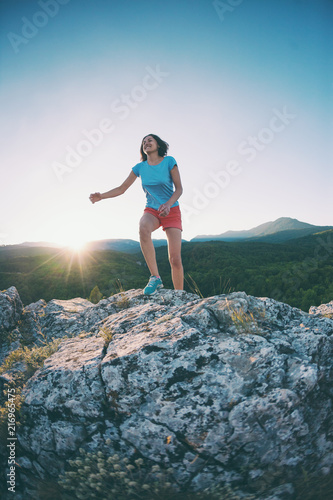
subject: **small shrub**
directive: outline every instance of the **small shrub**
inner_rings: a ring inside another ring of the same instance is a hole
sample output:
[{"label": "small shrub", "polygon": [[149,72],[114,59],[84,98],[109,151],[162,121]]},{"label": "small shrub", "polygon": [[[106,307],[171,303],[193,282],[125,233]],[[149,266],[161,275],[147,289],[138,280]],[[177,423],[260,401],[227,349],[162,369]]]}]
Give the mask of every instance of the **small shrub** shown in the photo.
[{"label": "small shrub", "polygon": [[295,481],[295,500],[328,500],[333,498],[333,471],[326,475],[319,476],[312,473],[308,473],[304,470],[302,476]]},{"label": "small shrub", "polygon": [[92,290],[91,292],[88,300],[94,304],[96,304],[102,299],[103,295],[100,291],[98,286],[96,285]]},{"label": "small shrub", "polygon": [[60,343],[65,337],[59,339],[54,339],[49,342],[45,342],[44,346],[35,347],[30,348],[26,346],[11,352],[0,367],[0,374],[5,372],[11,369],[16,362],[23,362],[27,365],[29,374],[31,373],[28,378],[38,369],[43,365],[44,360],[51,356],[55,352],[57,351]]},{"label": "small shrub", "polygon": [[44,346],[30,348],[26,347],[20,348],[10,353],[0,367],[0,374],[6,372],[15,367],[14,365],[20,362],[24,363],[26,370],[22,371],[18,370],[13,375],[12,381],[5,384],[4,395],[6,399],[5,403],[0,408],[0,437],[6,436],[7,430],[8,400],[7,402],[8,387],[11,387],[15,389],[15,411],[16,425],[20,425],[20,410],[23,402],[22,391],[26,382],[39,368],[43,366],[44,360],[51,356],[55,352],[56,352],[62,339],[54,339],[50,342],[46,342]]},{"label": "small shrub", "polygon": [[[216,485],[201,492],[187,492],[177,485],[172,476],[173,468],[162,469],[158,464],[149,463],[141,458],[131,461],[127,458],[120,458],[119,455],[107,456],[103,452],[90,453],[81,448],[76,459],[68,461],[69,469],[59,477],[59,484],[66,493],[70,493],[72,499],[127,500],[239,500],[253,500],[254,496],[239,495],[231,490],[229,486],[221,485]],[[106,444],[110,444],[110,440],[106,440]]]}]

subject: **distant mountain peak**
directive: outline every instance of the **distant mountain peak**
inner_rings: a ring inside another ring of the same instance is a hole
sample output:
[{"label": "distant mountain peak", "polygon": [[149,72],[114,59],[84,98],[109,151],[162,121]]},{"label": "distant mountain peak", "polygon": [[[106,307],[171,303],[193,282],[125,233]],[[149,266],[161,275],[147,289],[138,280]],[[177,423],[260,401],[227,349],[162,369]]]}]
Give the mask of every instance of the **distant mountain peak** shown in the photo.
[{"label": "distant mountain peak", "polygon": [[282,241],[303,236],[304,235],[312,234],[320,229],[327,229],[332,226],[317,226],[302,222],[294,218],[286,217],[281,217],[273,221],[267,222],[248,230],[234,231],[231,230],[218,235],[198,235],[190,241],[203,241],[212,240],[233,241],[246,240],[256,238],[264,238],[279,233]]}]

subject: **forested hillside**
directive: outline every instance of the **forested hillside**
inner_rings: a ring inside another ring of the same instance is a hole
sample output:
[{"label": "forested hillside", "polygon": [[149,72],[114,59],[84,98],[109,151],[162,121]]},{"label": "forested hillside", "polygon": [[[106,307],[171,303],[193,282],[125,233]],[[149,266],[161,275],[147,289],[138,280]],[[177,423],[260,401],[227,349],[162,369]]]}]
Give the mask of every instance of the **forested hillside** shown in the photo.
[{"label": "forested hillside", "polygon": [[121,285],[124,289],[133,288],[142,288],[148,274],[141,254],[131,254],[109,250],[85,252],[81,253],[62,249],[13,247],[9,248],[3,247],[0,251],[0,289],[5,289],[12,285],[16,286],[22,300],[25,305],[42,298],[48,301],[54,298],[67,299],[78,297],[88,298],[92,290],[97,284],[103,295],[108,296],[119,291]]},{"label": "forested hillside", "polygon": [[[268,296],[308,311],[309,307],[333,300],[333,230],[291,241],[284,244],[275,244],[251,242],[236,242],[232,243],[215,241],[199,243],[184,243],[182,252],[185,275],[185,288],[189,291],[195,291],[204,297],[239,290],[255,296]],[[53,298],[67,299],[79,296],[89,298],[92,289],[97,285],[102,295],[106,297],[123,289],[143,288],[150,274],[140,253],[130,254],[109,250],[78,253],[63,250],[46,248],[2,247],[0,251],[0,290],[15,285],[25,305],[42,298],[47,301]],[[166,247],[161,247],[156,250],[159,269],[165,286],[171,289],[172,285]]]},{"label": "forested hillside", "polygon": [[301,238],[285,244],[277,244],[246,242],[228,243],[215,241],[203,243],[184,245],[183,250],[183,256],[187,271],[203,296],[242,290],[249,294],[256,296],[268,296],[308,311],[311,305],[319,305],[333,300],[333,230],[318,235]]}]

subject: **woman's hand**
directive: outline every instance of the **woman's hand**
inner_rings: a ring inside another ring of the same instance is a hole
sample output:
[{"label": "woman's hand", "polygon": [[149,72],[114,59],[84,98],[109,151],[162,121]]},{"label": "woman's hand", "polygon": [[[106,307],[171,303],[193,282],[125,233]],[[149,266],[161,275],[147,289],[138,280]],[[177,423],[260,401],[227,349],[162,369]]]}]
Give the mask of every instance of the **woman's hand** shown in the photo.
[{"label": "woman's hand", "polygon": [[170,206],[166,203],[160,206],[158,210],[160,216],[164,217],[165,216],[169,215],[170,211]]},{"label": "woman's hand", "polygon": [[89,198],[92,203],[94,204],[94,203],[102,200],[102,197],[100,193],[98,192],[96,193],[91,194]]}]

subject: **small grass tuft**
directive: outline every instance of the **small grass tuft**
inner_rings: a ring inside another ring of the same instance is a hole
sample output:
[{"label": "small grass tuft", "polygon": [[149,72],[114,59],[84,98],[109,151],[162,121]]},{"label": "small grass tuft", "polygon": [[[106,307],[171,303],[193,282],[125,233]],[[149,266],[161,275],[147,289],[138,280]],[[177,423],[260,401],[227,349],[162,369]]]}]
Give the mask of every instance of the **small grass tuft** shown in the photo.
[{"label": "small grass tuft", "polygon": [[120,294],[120,298],[116,301],[116,306],[120,309],[126,309],[130,307],[130,302],[128,297],[126,296],[125,291],[119,279],[117,279],[116,282],[116,289],[118,290],[118,294]]},{"label": "small grass tuft", "polygon": [[[227,305],[230,315],[232,322],[236,329],[239,334],[251,334],[262,335],[262,332],[257,320],[254,315],[252,311],[245,311],[241,309],[232,308],[232,307],[227,300]],[[260,319],[264,319],[265,315],[264,311],[256,310],[256,314],[260,316]]]},{"label": "small grass tuft", "polygon": [[254,317],[252,312],[246,312],[241,309],[239,310],[233,310],[231,314],[231,318],[233,323],[237,330],[239,334],[246,333],[254,333],[258,329],[258,325],[256,320]]},{"label": "small grass tuft", "polygon": [[168,321],[172,319],[173,319],[173,315],[171,314],[166,314],[162,316],[156,320],[156,324],[160,324]]},{"label": "small grass tuft", "polygon": [[187,274],[188,278],[188,280],[185,276],[185,280],[189,287],[191,291],[203,299],[204,297],[200,290],[198,285],[190,274]]},{"label": "small grass tuft", "polygon": [[99,335],[105,340],[106,346],[108,346],[112,339],[113,335],[112,329],[108,326],[105,326],[101,328],[99,332]]}]

